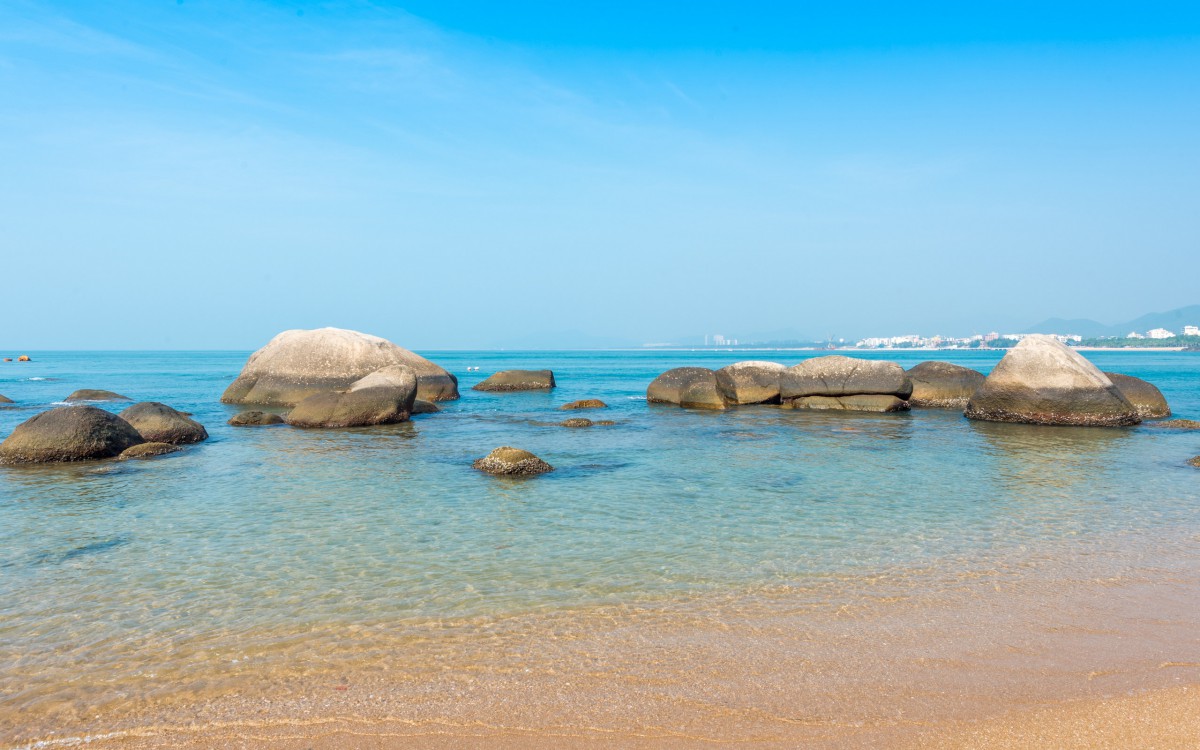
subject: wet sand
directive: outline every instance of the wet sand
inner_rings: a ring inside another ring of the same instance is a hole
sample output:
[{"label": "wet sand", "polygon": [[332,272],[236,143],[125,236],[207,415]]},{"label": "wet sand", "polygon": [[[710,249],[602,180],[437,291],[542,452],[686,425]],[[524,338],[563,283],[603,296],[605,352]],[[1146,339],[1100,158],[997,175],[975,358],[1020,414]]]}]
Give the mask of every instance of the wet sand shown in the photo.
[{"label": "wet sand", "polygon": [[5,744],[111,748],[560,747],[1041,747],[1194,747],[1200,731],[1200,577],[1195,569],[1127,569],[1121,576],[1090,577],[1093,566],[1084,561],[1072,568],[977,571],[932,579],[828,581],[821,586],[698,598],[639,609],[610,607],[440,628],[426,637],[387,641],[386,632],[371,633],[372,657],[354,661],[338,658],[295,674],[253,674],[211,692],[180,690],[168,699],[123,700],[36,717],[0,713],[0,720],[23,722]]}]

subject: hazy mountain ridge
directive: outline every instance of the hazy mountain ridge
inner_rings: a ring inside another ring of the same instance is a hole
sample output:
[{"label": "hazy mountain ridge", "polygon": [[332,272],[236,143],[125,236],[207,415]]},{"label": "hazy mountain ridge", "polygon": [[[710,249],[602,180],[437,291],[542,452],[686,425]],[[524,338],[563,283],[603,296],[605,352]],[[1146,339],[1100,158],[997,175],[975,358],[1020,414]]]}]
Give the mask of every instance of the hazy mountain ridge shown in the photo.
[{"label": "hazy mountain ridge", "polygon": [[1142,333],[1155,328],[1164,328],[1179,334],[1184,325],[1200,325],[1200,305],[1191,305],[1163,312],[1149,313],[1130,321],[1111,325],[1107,325],[1090,319],[1073,319],[1051,318],[1025,330],[1024,333],[1045,333],[1078,334],[1085,337],[1116,336],[1124,336],[1133,331]]}]

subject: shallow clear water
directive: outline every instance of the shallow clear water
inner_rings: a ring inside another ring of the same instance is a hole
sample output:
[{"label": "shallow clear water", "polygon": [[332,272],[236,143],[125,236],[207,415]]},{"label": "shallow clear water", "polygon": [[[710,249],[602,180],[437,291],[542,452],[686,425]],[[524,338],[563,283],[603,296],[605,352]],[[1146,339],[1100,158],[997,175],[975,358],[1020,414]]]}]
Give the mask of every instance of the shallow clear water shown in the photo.
[{"label": "shallow clear water", "polygon": [[[140,669],[188,674],[209,651],[304,649],[305,633],[365,623],[413,623],[567,610],[601,604],[649,602],[697,593],[803,585],[817,580],[971,564],[993,555],[1016,560],[1068,538],[1075,554],[1103,556],[1127,540],[1194,538],[1200,531],[1200,472],[1184,463],[1200,451],[1200,433],[1168,430],[1038,427],[970,422],[955,412],[929,410],[897,415],[807,413],[753,406],[716,414],[647,405],[644,387],[661,371],[684,364],[717,367],[742,359],[771,359],[791,365],[815,352],[422,352],[459,376],[462,399],[404,425],[336,431],[227,427],[224,421],[239,410],[218,401],[249,353],[32,352],[34,363],[0,363],[0,392],[19,403],[0,410],[0,434],[79,388],[101,388],[191,411],[209,429],[211,440],[155,461],[0,468],[0,666],[0,695],[16,708],[50,700],[83,675],[135,685]],[[1089,351],[1100,368],[1146,378],[1162,388],[1178,417],[1200,418],[1200,354]],[[471,461],[501,444],[529,449],[558,468],[553,474],[525,480],[497,479],[472,470]],[[554,369],[559,387],[551,393],[484,394],[470,388],[493,371],[518,367]],[[936,356],[987,372],[999,353],[943,352]],[[575,415],[616,420],[615,426],[567,430],[556,423]],[[607,411],[561,412],[558,405],[590,396],[608,401]],[[911,367],[931,352],[873,354]]]}]

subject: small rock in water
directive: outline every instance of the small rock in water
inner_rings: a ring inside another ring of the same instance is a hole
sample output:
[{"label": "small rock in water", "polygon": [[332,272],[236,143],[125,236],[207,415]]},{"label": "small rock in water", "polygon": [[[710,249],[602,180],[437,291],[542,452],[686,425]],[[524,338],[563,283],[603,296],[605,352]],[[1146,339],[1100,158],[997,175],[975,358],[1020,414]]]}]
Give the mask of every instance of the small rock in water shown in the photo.
[{"label": "small rock in water", "polygon": [[505,392],[543,390],[548,390],[557,387],[552,370],[509,370],[495,373],[473,387],[473,390],[489,392]]},{"label": "small rock in water", "polygon": [[172,444],[160,442],[148,442],[128,448],[119,455],[118,460],[143,459],[152,458],[173,453],[180,452],[182,449]]},{"label": "small rock in water", "polygon": [[1185,419],[1173,419],[1152,423],[1146,426],[1161,428],[1184,430],[1191,430],[1200,429],[1200,421]]},{"label": "small rock in water", "polygon": [[238,414],[228,420],[227,424],[240,427],[253,426],[263,426],[279,424],[283,424],[284,420],[280,415],[261,411],[246,411]]},{"label": "small rock in water", "polygon": [[590,427],[594,424],[592,420],[584,418],[571,418],[573,419],[568,419],[560,423],[560,426],[571,428],[581,428]]},{"label": "small rock in water", "polygon": [[20,355],[17,359],[18,362],[28,362],[32,361],[30,357],[27,355]]},{"label": "small rock in water", "polygon": [[553,471],[553,467],[535,455],[527,451],[507,446],[503,446],[492,451],[488,456],[478,459],[473,463],[473,467],[481,471],[496,475],[521,476],[531,476]]},{"label": "small rock in water", "polygon": [[125,396],[107,390],[89,389],[79,389],[68,396],[63,400],[66,402],[91,401],[127,401],[132,400]]},{"label": "small rock in water", "polygon": [[616,424],[616,422],[612,420],[599,420],[594,423],[598,426],[611,426]]},{"label": "small rock in water", "polygon": [[0,395],[0,404],[10,404],[15,402],[1,394]]},{"label": "small rock in water", "polygon": [[122,411],[119,416],[134,427],[146,441],[159,443],[184,444],[199,442],[208,439],[208,433],[202,425],[168,406],[157,402],[142,402],[131,406]]},{"label": "small rock in water", "polygon": [[1198,456],[1193,458],[1188,461],[1189,464],[1195,467],[1200,468],[1200,456]]},{"label": "small rock in water", "polygon": [[571,402],[560,406],[560,410],[596,409],[603,408],[607,408],[607,404],[601,400],[597,399],[584,399]]}]

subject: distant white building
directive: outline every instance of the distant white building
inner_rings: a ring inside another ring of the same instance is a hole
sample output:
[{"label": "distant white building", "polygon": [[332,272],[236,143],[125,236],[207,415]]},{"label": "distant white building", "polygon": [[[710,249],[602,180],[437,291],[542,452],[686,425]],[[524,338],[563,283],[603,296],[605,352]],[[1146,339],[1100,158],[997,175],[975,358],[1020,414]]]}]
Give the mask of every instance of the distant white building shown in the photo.
[{"label": "distant white building", "polygon": [[1183,327],[1183,335],[1188,336],[1200,336],[1200,327],[1196,326],[1189,325]]},{"label": "distant white building", "polygon": [[1131,332],[1125,337],[1128,339],[1144,339],[1145,336],[1137,332]]},{"label": "distant white building", "polygon": [[1157,328],[1151,330],[1146,333],[1146,337],[1152,339],[1160,339],[1173,338],[1176,334],[1168,330],[1161,328]]}]

